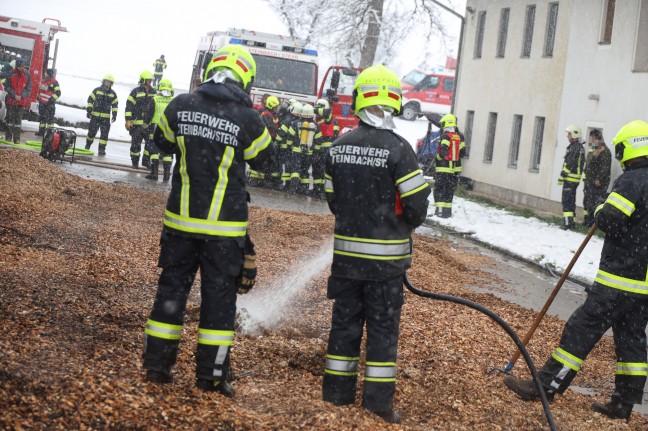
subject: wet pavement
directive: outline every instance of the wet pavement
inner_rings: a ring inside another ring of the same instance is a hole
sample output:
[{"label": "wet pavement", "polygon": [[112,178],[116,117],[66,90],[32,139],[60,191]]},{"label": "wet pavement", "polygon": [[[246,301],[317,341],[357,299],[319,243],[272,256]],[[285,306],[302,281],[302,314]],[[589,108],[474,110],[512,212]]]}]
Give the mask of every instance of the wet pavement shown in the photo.
[{"label": "wet pavement", "polygon": [[[542,307],[557,283],[560,274],[554,275],[532,264],[473,242],[459,235],[425,224],[416,233],[433,236],[448,241],[464,251],[490,257],[496,264],[481,269],[494,275],[493,281],[467,287],[477,292],[490,293],[506,301],[539,311]],[[131,167],[129,143],[109,141],[106,156],[76,156],[74,163],[65,162],[57,164],[65,171],[82,177],[110,183],[127,185],[149,191],[168,193],[170,189],[170,182],[154,181],[143,178],[149,172],[143,168],[135,170]],[[328,206],[324,200],[296,195],[288,195],[284,192],[260,188],[249,187],[253,206],[315,214],[329,214]],[[557,316],[566,320],[571,314],[585,299],[584,286],[567,280],[546,314]],[[644,405],[635,406],[635,410],[648,415],[648,393],[644,393]],[[574,387],[573,390],[588,394],[596,394],[591,389]],[[35,140],[33,133],[27,132],[23,140]],[[78,147],[83,148],[86,139],[80,136]],[[501,358],[502,362],[496,366],[504,366],[507,358]],[[92,149],[96,151],[97,139]],[[427,286],[415,286],[425,290]]]}]

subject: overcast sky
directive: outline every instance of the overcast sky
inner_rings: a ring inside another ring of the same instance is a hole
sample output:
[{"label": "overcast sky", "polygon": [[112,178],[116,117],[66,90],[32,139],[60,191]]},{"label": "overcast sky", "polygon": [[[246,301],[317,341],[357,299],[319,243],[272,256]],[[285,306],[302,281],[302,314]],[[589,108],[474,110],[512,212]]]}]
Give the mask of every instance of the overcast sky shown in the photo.
[{"label": "overcast sky", "polygon": [[[14,0],[3,2],[0,14],[33,21],[40,21],[46,17],[59,19],[69,32],[60,35],[57,69],[63,73],[73,73],[89,77],[97,76],[98,80],[107,73],[113,74],[118,81],[135,83],[142,70],[152,70],[152,64],[161,54],[165,55],[168,65],[164,76],[172,80],[177,88],[187,88],[199,38],[208,32],[233,27],[251,29],[264,32],[287,34],[286,27],[263,0],[204,0],[164,1],[153,2],[132,0]],[[405,69],[420,62],[421,45],[426,42],[415,39],[403,53],[401,61]],[[458,19],[448,16],[449,29],[458,35]],[[466,0],[453,0],[456,10],[463,14]]]}]

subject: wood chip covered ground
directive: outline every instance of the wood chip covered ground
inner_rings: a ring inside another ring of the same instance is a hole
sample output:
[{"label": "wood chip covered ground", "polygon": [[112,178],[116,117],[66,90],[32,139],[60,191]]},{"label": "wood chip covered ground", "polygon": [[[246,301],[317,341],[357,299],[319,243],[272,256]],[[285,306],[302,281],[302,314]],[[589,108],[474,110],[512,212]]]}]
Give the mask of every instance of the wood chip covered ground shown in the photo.
[{"label": "wood chip covered ground", "polygon": [[[154,298],[159,271],[156,265],[165,195],[88,180],[63,173],[57,166],[29,152],[0,148],[0,429],[257,430],[525,430],[548,429],[540,404],[521,401],[503,386],[502,377],[485,374],[486,361],[504,367],[515,347],[506,334],[486,317],[462,306],[417,297],[407,292],[402,316],[396,405],[406,417],[401,425],[388,425],[356,406],[336,407],[321,401],[321,385],[331,306],[325,295],[328,269],[316,275],[281,309],[283,319],[253,335],[238,334],[233,352],[236,397],[232,399],[194,389],[194,359],[199,301],[196,285],[189,302],[174,383],[162,386],[144,382],[141,361],[143,327]],[[299,271],[331,240],[333,219],[331,215],[310,215],[252,207],[250,229],[257,248],[259,271],[257,286],[249,295],[259,294]],[[503,317],[518,333],[525,334],[535,312],[465,288],[468,284],[499,283],[482,269],[498,263],[469,251],[454,248],[446,242],[416,235],[415,258],[409,277],[415,286],[436,292],[460,296],[483,304]],[[601,395],[592,397],[569,391],[551,405],[557,423],[561,430],[611,430],[648,429],[648,419],[634,412],[630,423],[610,420],[590,411],[591,402],[605,400],[612,389],[615,359],[612,339],[605,338],[590,355],[576,383],[600,391]],[[548,316],[531,342],[530,351],[538,367],[557,344],[564,322]],[[523,360],[515,367],[516,375],[528,376]]]}]

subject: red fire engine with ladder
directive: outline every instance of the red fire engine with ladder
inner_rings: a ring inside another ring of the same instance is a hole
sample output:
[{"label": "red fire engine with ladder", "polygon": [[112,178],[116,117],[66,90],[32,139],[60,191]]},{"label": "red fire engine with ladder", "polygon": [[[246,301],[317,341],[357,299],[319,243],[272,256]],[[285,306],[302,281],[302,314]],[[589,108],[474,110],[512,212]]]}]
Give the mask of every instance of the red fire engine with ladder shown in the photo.
[{"label": "red fire engine with ladder", "polygon": [[318,55],[317,50],[307,47],[304,41],[297,38],[242,29],[231,28],[226,31],[216,31],[208,33],[200,39],[193,67],[191,82],[191,90],[201,82],[205,68],[215,51],[227,44],[244,44],[256,60],[257,71],[250,95],[256,108],[261,107],[261,99],[264,94],[273,95],[282,100],[293,98],[303,103],[315,104],[317,99],[324,98],[329,100],[333,115],[340,127],[341,131],[349,130],[357,126],[358,120],[350,109],[353,85],[361,69],[333,66],[328,69],[318,89]]},{"label": "red fire engine with ladder", "polygon": [[32,105],[32,110],[37,111],[38,102],[37,97],[42,77],[43,71],[49,68],[56,69],[56,60],[58,49],[58,39],[54,39],[58,32],[67,32],[66,28],[62,27],[58,19],[46,18],[39,22],[31,21],[4,16],[0,16],[0,69],[3,70],[10,65],[13,60],[21,58],[30,73],[32,81],[32,87],[29,101]]}]

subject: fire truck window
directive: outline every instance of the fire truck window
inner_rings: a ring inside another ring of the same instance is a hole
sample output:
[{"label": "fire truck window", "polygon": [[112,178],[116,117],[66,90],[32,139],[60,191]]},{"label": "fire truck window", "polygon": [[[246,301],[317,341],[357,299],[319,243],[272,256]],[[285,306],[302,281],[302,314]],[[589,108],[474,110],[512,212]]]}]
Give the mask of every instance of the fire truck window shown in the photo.
[{"label": "fire truck window", "polygon": [[421,82],[426,76],[426,74],[420,71],[416,70],[413,70],[407,74],[402,80],[405,83],[410,85],[415,86]]},{"label": "fire truck window", "polygon": [[417,86],[421,89],[433,89],[438,87],[440,79],[436,76],[427,76],[423,82],[421,82],[421,84]]},{"label": "fire truck window", "polygon": [[22,58],[26,68],[30,68],[32,60],[32,54],[34,41],[32,39],[20,38],[15,36],[4,34],[0,34],[0,60],[4,65],[9,63],[17,58]]},{"label": "fire truck window", "polygon": [[258,55],[254,55],[257,67],[257,71],[254,83],[254,87],[301,94],[316,95],[316,64],[273,57]]},{"label": "fire truck window", "polygon": [[[340,79],[336,95],[343,96],[352,96],[353,91],[353,87],[355,83],[357,76],[351,76],[343,74],[340,74]],[[331,88],[331,81],[332,73],[329,73],[326,78],[324,89],[328,89]]]},{"label": "fire truck window", "polygon": [[448,92],[453,92],[454,90],[454,83],[455,79],[453,78],[445,78],[443,84],[443,91]]}]

